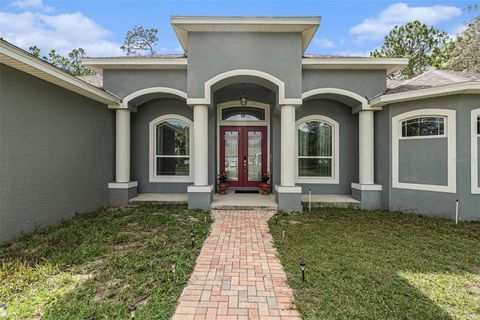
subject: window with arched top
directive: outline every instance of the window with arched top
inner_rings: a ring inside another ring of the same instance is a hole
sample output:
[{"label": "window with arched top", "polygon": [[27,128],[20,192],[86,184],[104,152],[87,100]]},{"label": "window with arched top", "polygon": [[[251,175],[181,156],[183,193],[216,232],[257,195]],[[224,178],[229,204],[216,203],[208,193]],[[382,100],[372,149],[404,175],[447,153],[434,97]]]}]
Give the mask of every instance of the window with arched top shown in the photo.
[{"label": "window with arched top", "polygon": [[302,183],[338,183],[339,144],[338,137],[338,123],[330,118],[318,115],[303,118],[297,121],[297,162],[296,166],[297,178],[297,182]]},{"label": "window with arched top", "polygon": [[234,106],[236,107],[227,107],[221,109],[221,120],[224,121],[265,121],[265,109],[261,108],[253,107],[240,107]]},{"label": "window with arched top", "polygon": [[150,182],[192,182],[192,122],[187,118],[177,115],[167,115],[156,118],[150,123]]}]

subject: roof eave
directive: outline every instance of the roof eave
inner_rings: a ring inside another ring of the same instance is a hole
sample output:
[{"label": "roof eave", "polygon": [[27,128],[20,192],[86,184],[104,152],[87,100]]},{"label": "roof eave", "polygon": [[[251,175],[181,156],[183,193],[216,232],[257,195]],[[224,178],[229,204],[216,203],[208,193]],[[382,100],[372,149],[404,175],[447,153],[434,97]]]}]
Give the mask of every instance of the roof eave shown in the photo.
[{"label": "roof eave", "polygon": [[104,69],[186,69],[188,62],[187,58],[177,58],[173,59],[157,58],[130,58],[127,57],[123,58],[84,58],[81,63],[88,68],[93,70],[98,73],[102,74]]},{"label": "roof eave", "polygon": [[350,58],[344,57],[346,58],[302,58],[302,69],[351,69],[374,70],[385,70],[388,75],[399,70],[406,66],[408,63],[408,59],[398,58],[380,58],[360,57]]},{"label": "roof eave", "polygon": [[[302,32],[302,53],[306,50],[321,22],[321,17],[237,17],[219,16],[215,17],[181,16],[173,16],[169,19],[182,47],[187,54],[188,50],[188,32],[195,31],[202,31],[202,26],[211,25],[215,25],[217,29],[216,32],[226,31],[231,32],[246,32],[246,28],[258,25],[267,26],[272,28],[270,31],[262,30],[263,28],[258,29],[259,32],[275,32],[273,28],[278,28],[287,26],[296,27],[300,27],[302,31],[298,30],[294,32]],[[255,31],[248,29],[250,32]],[[285,30],[281,32],[289,32]]]},{"label": "roof eave", "polygon": [[444,85],[436,87],[423,89],[413,90],[399,93],[385,94],[373,99],[369,104],[373,107],[382,107],[389,104],[397,103],[416,100],[458,94],[480,94],[480,81],[472,81],[470,82],[466,82]]},{"label": "roof eave", "polygon": [[67,73],[13,45],[5,41],[0,41],[0,62],[16,69],[22,71],[49,82],[97,101],[107,105],[115,105],[121,102],[120,98],[102,89],[96,87]]}]

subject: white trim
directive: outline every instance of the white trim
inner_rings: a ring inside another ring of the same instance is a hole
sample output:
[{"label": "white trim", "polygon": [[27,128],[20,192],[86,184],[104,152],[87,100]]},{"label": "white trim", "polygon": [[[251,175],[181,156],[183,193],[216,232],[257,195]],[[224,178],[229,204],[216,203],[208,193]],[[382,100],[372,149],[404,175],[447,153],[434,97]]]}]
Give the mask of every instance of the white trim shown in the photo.
[{"label": "white trim", "polygon": [[192,105],[202,104],[209,105],[211,104],[211,87],[222,80],[233,77],[240,76],[251,76],[261,78],[266,80],[274,84],[278,87],[278,96],[280,105],[286,104],[293,105],[302,105],[302,99],[295,99],[285,98],[285,83],[281,80],[274,76],[268,73],[262,71],[247,69],[237,69],[235,70],[231,70],[217,75],[208,80],[204,84],[204,98],[187,98],[187,104]]},{"label": "white trim", "polygon": [[[220,126],[267,126],[267,172],[271,172],[270,165],[270,106],[271,105],[255,101],[247,101],[246,107],[262,108],[265,112],[265,121],[235,121],[221,120],[222,116],[222,110],[226,108],[233,107],[240,107],[239,99],[238,100],[230,101],[221,103],[217,105],[217,169],[219,172],[220,168]],[[216,173],[219,174],[220,172]]]},{"label": "white trim", "polygon": [[197,193],[212,192],[213,190],[213,185],[201,186],[200,186],[191,185],[187,187],[187,192],[190,193]]},{"label": "white trim", "polygon": [[104,69],[186,69],[188,62],[187,58],[151,58],[128,57],[116,58],[86,58],[82,59],[82,64],[90,69],[102,74]]},{"label": "white trim", "polygon": [[408,59],[400,58],[383,58],[361,57],[339,57],[329,58],[302,58],[302,69],[355,69],[370,70],[375,69],[382,70],[386,70],[387,74],[400,70],[408,64]]},{"label": "white trim", "polygon": [[480,115],[480,108],[471,111],[471,194],[480,194],[480,188],[478,178],[478,169],[479,164],[478,153],[478,140],[480,136],[477,131],[477,119]]},{"label": "white trim", "polygon": [[287,186],[275,185],[275,191],[278,193],[288,193],[301,194],[302,190],[303,189],[299,186]]},{"label": "white trim", "polygon": [[12,45],[5,41],[0,40],[0,62],[10,66],[20,71],[25,72],[43,80],[47,81],[71,91],[108,105],[115,105],[120,103],[120,98],[102,89],[96,87],[67,73],[40,59]]},{"label": "white trim", "polygon": [[[295,183],[316,184],[339,184],[339,175],[340,159],[339,142],[340,138],[339,129],[339,123],[331,118],[321,115],[310,115],[297,120],[295,124]],[[331,177],[300,177],[298,171],[298,161],[299,157],[298,152],[298,126],[303,123],[308,121],[319,121],[324,122],[332,126],[332,141],[333,139],[332,162],[333,168]]]},{"label": "white trim", "polygon": [[474,81],[470,82],[466,82],[443,85],[438,87],[408,91],[399,93],[385,94],[371,100],[369,104],[373,107],[381,107],[388,104],[421,99],[451,95],[458,94],[476,94],[480,93],[480,81]]},{"label": "white trim", "polygon": [[122,99],[122,102],[119,108],[128,108],[128,106],[129,102],[138,97],[149,94],[158,93],[172,94],[184,100],[188,99],[187,98],[187,93],[183,91],[177,89],[166,87],[151,87],[149,88],[145,88],[134,92],[128,95]]},{"label": "white trim", "polygon": [[335,94],[349,97],[361,103],[362,109],[362,110],[367,109],[369,109],[369,104],[367,99],[363,97],[356,93],[346,90],[338,88],[318,88],[303,93],[302,95],[302,99],[305,100],[312,96],[324,94]]},{"label": "white trim", "polygon": [[[174,114],[166,114],[158,117],[149,122],[149,182],[156,183],[156,182],[163,183],[167,182],[174,183],[176,182],[181,183],[189,183],[193,182],[193,147],[194,149],[193,138],[194,134],[193,129],[193,122],[189,119],[180,115]],[[156,160],[155,150],[156,134],[156,126],[162,122],[168,121],[169,120],[178,120],[186,123],[189,127],[190,132],[189,135],[189,176],[170,176],[166,175],[158,176],[156,174]]]},{"label": "white trim", "polygon": [[[436,109],[420,109],[400,114],[392,118],[392,187],[403,189],[428,191],[454,193],[456,193],[456,110]],[[425,116],[445,116],[446,118],[444,132],[446,132],[446,137],[442,136],[439,138],[447,138],[447,154],[448,158],[447,171],[447,185],[418,184],[414,183],[405,183],[399,181],[399,143],[401,135],[401,122],[412,117],[423,117]]]},{"label": "white trim", "polygon": [[382,191],[382,185],[376,184],[365,184],[355,183],[351,183],[351,188],[354,189],[364,191]]},{"label": "white trim", "polygon": [[108,188],[111,189],[127,189],[139,186],[137,181],[132,181],[130,182],[120,183],[116,182],[108,183]]}]

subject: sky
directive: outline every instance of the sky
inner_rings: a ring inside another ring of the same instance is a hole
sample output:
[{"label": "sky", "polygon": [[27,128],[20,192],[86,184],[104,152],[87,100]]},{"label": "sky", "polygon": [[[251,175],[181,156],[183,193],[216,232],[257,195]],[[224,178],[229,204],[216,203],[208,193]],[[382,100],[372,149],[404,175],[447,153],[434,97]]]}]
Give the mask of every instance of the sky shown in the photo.
[{"label": "sky", "polygon": [[135,25],[158,29],[157,53],[184,53],[170,24],[170,15],[247,16],[321,16],[321,24],[305,53],[357,56],[368,56],[370,52],[381,45],[384,37],[393,26],[417,19],[424,23],[435,26],[453,36],[460,32],[472,13],[465,10],[468,5],[480,2],[476,0],[422,1],[388,1],[384,0],[368,1],[313,1],[275,1],[271,0],[249,1],[210,1],[188,0],[165,1],[99,0],[76,0],[60,1],[38,0],[0,0],[0,37],[24,49],[36,45],[42,49],[42,55],[53,49],[63,55],[75,48],[82,47],[90,57],[124,55],[120,47],[127,31]]}]

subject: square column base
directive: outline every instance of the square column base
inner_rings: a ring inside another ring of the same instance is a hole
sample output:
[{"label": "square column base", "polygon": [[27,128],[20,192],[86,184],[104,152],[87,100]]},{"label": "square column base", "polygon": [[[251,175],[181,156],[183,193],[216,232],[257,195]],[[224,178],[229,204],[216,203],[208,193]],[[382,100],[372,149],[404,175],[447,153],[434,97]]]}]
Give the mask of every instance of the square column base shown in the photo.
[{"label": "square column base", "polygon": [[128,205],[130,199],[136,197],[138,192],[137,191],[138,184],[135,180],[130,182],[123,183],[113,182],[108,184],[109,192],[109,205],[113,207],[120,207]]},{"label": "square column base", "polygon": [[188,186],[187,190],[188,192],[188,209],[195,209],[210,210],[213,199],[213,185],[201,186],[196,186]]},{"label": "square column base", "polygon": [[352,193],[352,197],[356,200],[361,201],[361,208],[364,210],[378,210],[382,209],[382,185],[374,184],[367,184],[351,183]]},{"label": "square column base", "polygon": [[288,212],[302,212],[301,198],[302,188],[295,186],[285,186],[275,185],[275,198],[278,205],[279,211]]}]

